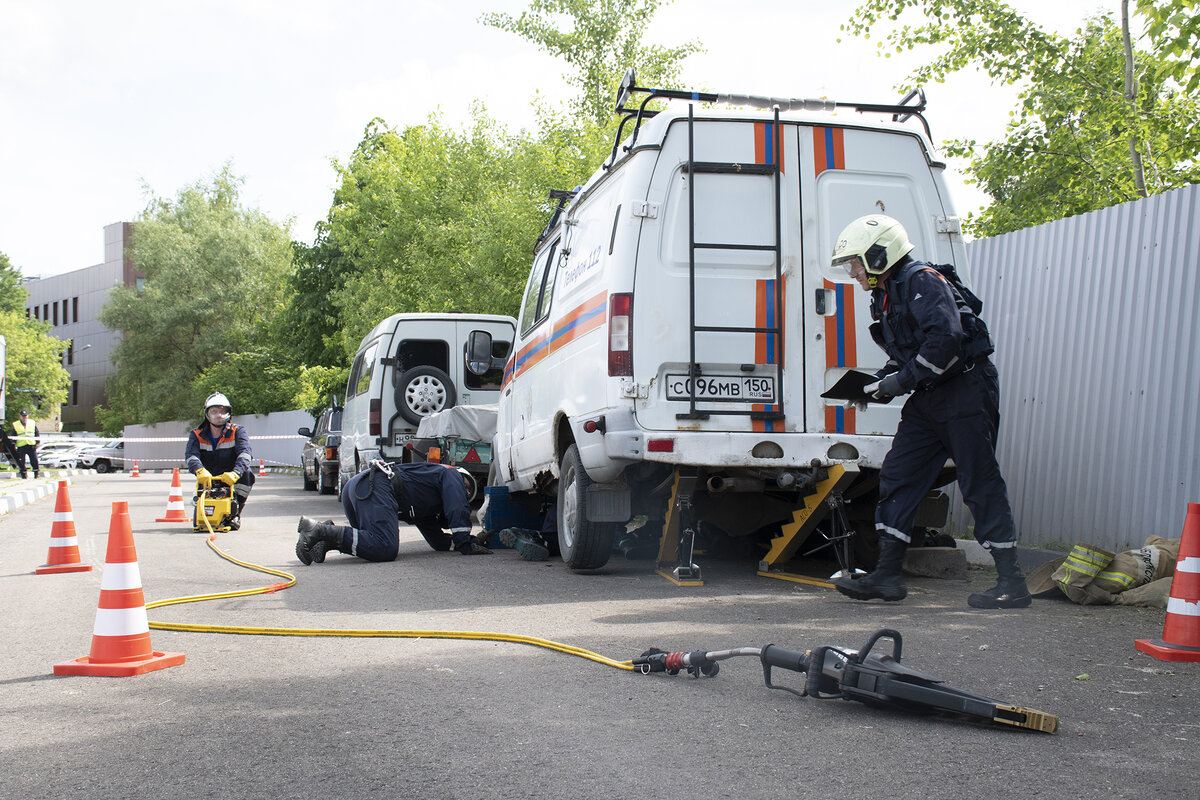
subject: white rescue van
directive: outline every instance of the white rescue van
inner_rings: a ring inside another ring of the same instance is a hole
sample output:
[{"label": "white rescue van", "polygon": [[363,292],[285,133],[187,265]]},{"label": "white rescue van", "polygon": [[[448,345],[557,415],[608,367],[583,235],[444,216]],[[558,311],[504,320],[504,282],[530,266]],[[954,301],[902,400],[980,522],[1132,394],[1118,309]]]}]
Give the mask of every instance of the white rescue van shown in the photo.
[{"label": "white rescue van", "polygon": [[[581,188],[560,194],[559,208],[539,241],[521,308],[515,345],[505,367],[493,453],[498,482],[511,493],[556,493],[560,552],[570,568],[594,569],[607,563],[618,531],[635,515],[684,528],[734,536],[778,534],[820,485],[836,493],[845,530],[860,530],[859,560],[873,562],[873,512],[878,471],[898,423],[901,400],[860,412],[820,396],[850,369],[875,372],[886,359],[869,334],[869,299],[843,270],[830,267],[835,235],[850,221],[868,213],[885,213],[903,222],[919,257],[965,270],[965,250],[943,178],[926,132],[890,118],[920,117],[925,97],[918,91],[891,107],[641,89],[629,71],[618,102],[627,139]],[[658,113],[624,107],[638,93],[646,97],[766,106],[766,113],[674,104]],[[480,370],[491,343],[481,336],[470,344]],[[678,551],[679,565],[690,568],[690,552]],[[779,107],[809,112],[779,114]]]},{"label": "white rescue van", "polygon": [[515,319],[503,315],[403,313],[392,315],[378,324],[360,343],[350,371],[342,417],[342,435],[339,450],[339,488],[375,458],[401,460],[404,446],[413,438],[422,419],[438,411],[460,405],[497,404],[503,371],[498,368],[479,374],[465,370],[464,348],[473,330],[488,334],[490,354],[501,361],[508,355],[515,336]]}]

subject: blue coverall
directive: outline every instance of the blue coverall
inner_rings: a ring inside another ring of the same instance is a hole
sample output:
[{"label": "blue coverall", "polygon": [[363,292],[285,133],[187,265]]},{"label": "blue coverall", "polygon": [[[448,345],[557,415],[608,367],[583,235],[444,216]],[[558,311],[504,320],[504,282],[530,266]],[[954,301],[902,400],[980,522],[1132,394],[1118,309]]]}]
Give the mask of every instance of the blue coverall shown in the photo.
[{"label": "blue coverall", "polygon": [[245,504],[255,480],[252,464],[253,455],[248,433],[244,427],[230,422],[225,425],[220,436],[215,439],[211,436],[210,425],[206,422],[190,432],[185,448],[185,466],[193,475],[202,467],[215,476],[234,470],[241,476],[232,488],[237,504],[237,512]]},{"label": "blue coverall", "polygon": [[[343,528],[340,551],[371,561],[391,561],[396,558],[399,546],[399,520],[415,525],[434,550],[445,551],[470,543],[471,528],[469,499],[462,476],[455,470],[435,463],[390,463],[389,467],[400,476],[404,486],[405,504],[403,509],[393,489],[392,479],[380,470],[372,469],[359,473],[343,486],[342,503],[350,528]],[[443,528],[450,528],[451,534],[444,533]]]},{"label": "blue coverall", "polygon": [[990,343],[978,341],[988,333],[945,278],[925,262],[912,261],[873,292],[871,312],[879,327],[872,325],[872,334],[891,359],[877,377],[895,373],[903,391],[914,391],[905,404],[893,443],[880,471],[879,501],[875,515],[877,531],[910,544],[913,524],[919,504],[931,489],[948,456],[954,460],[963,497],[975,520],[974,537],[987,548],[1015,548],[1016,531],[1005,484],[995,456],[999,417],[998,372],[986,354],[973,357],[969,354],[990,350]]}]

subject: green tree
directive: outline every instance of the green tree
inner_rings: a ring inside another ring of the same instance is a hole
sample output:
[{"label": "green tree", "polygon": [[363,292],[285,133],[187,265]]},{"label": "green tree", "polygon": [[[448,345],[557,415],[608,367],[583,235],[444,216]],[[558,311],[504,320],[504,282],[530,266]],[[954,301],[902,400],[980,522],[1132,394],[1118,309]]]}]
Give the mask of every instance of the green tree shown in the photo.
[{"label": "green tree", "polygon": [[70,378],[61,361],[69,342],[50,336],[50,324],[27,318],[22,310],[0,310],[0,335],[6,339],[6,379],[4,389],[6,393],[5,425],[17,419],[21,409],[28,409],[32,419],[43,419],[49,417],[66,401]]},{"label": "green tree", "polygon": [[12,265],[7,255],[0,251],[0,311],[24,312],[25,307],[28,297],[28,292],[23,285],[21,272]]},{"label": "green tree", "polygon": [[663,0],[532,0],[528,9],[515,16],[504,13],[488,13],[479,18],[483,24],[513,33],[535,44],[544,51],[567,62],[574,70],[565,77],[579,91],[572,104],[578,116],[603,129],[613,117],[616,87],[627,68],[636,67],[642,85],[668,84],[678,79],[682,59],[702,49],[698,43],[692,42],[673,47],[644,44],[642,40],[646,28]]},{"label": "green tree", "polygon": [[1168,62],[1167,70],[1170,77],[1190,95],[1200,91],[1200,62],[1195,58],[1200,49],[1200,15],[1197,8],[1197,0],[1176,0],[1172,3],[1161,0],[1137,0],[1136,9],[1148,22],[1147,37],[1156,44],[1160,53]]},{"label": "green tree", "polygon": [[446,129],[436,120],[397,131],[374,119],[347,163],[336,165],[342,178],[319,244],[335,251],[354,268],[343,271],[344,283],[334,298],[345,353],[352,355],[363,335],[380,320],[399,311],[516,313],[537,234],[546,223],[548,189],[575,187],[593,171],[611,144],[601,130],[543,112],[537,134],[507,134],[476,106],[474,127],[464,133]]},{"label": "green tree", "polygon": [[[937,81],[970,65],[983,69],[994,81],[1022,86],[1005,139],[981,145],[971,138],[946,143],[947,154],[967,159],[966,175],[993,199],[979,215],[967,219],[967,230],[979,236],[989,236],[1108,206],[1193,183],[1199,179],[1198,97],[1181,90],[1173,78],[1176,70],[1159,41],[1149,37],[1147,48],[1138,50],[1107,14],[1088,20],[1071,40],[1049,33],[998,0],[870,0],[859,7],[843,29],[867,37],[876,26],[895,23],[880,46],[884,53],[934,45],[939,55],[907,76],[906,83]],[[924,15],[923,25],[899,24],[904,13]]]},{"label": "green tree", "polygon": [[[153,197],[135,225],[132,243],[132,260],[145,277],[143,288],[123,287],[115,288],[100,315],[100,322],[124,335],[112,353],[116,370],[107,383],[110,406],[101,416],[107,429],[122,421],[147,423],[196,417],[203,399],[205,372],[242,354],[258,352],[267,346],[270,323],[282,306],[283,289],[291,268],[292,251],[287,229],[239,203],[239,181],[227,165],[208,182],[199,182],[180,191],[174,200]],[[277,375],[259,361],[259,375],[238,371],[226,374],[243,376],[248,383],[221,387],[244,413],[265,413],[279,408],[256,404],[277,395],[258,386]]]}]

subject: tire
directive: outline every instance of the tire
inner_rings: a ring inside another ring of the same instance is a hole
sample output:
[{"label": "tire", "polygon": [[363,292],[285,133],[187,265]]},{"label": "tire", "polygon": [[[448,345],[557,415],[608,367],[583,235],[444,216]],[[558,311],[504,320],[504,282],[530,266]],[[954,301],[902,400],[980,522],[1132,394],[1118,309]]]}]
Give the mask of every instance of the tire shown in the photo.
[{"label": "tire", "polygon": [[317,464],[317,489],[319,494],[327,495],[335,493],[336,487],[329,484],[326,478],[325,471]]},{"label": "tire", "polygon": [[558,484],[557,516],[559,549],[564,563],[573,570],[588,570],[601,568],[610,560],[617,524],[609,522],[592,522],[587,520],[587,490],[593,484],[582,465],[576,444],[572,444],[563,456]]},{"label": "tire", "polygon": [[440,369],[430,366],[420,366],[406,371],[399,378],[395,392],[395,402],[400,415],[408,422],[417,426],[422,419],[436,412],[453,407],[456,402],[456,392],[452,379]]},{"label": "tire", "polygon": [[305,491],[312,491],[317,488],[317,482],[309,478],[307,468],[302,461],[302,469],[303,487]]},{"label": "tire", "polygon": [[111,472],[112,468],[109,462],[103,459],[100,459],[93,463],[93,469],[97,472],[103,474]]}]

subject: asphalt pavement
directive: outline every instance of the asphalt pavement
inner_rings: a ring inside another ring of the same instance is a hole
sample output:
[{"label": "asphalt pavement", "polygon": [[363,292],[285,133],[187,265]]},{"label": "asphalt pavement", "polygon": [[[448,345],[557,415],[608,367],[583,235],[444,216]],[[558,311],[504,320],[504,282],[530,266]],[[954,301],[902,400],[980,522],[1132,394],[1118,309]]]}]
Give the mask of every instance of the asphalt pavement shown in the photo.
[{"label": "asphalt pavement", "polygon": [[[77,476],[69,490],[82,561],[96,565],[92,572],[40,576],[53,522],[53,494],[0,517],[0,798],[595,798],[655,796],[1017,798],[1041,797],[1194,798],[1200,723],[1200,664],[1161,662],[1135,651],[1133,640],[1161,635],[1164,611],[1126,607],[1086,607],[1040,598],[1026,611],[977,611],[966,607],[966,595],[992,585],[994,573],[973,569],[966,580],[909,579],[910,597],[898,604],[854,602],[826,589],[757,577],[753,557],[704,555],[705,586],[680,588],[653,573],[651,562],[615,559],[597,573],[573,574],[558,560],[531,564],[508,550],[472,557],[431,551],[414,528],[402,526],[399,560],[377,565],[332,553],[324,565],[302,566],[293,554],[297,516],[343,519],[336,498],[303,491],[299,474],[260,477],[237,532],[218,534],[211,544],[238,559],[295,574],[296,586],[275,593],[151,608],[149,620],[262,628],[489,631],[549,639],[624,661],[653,646],[670,651],[776,645],[798,650],[829,644],[857,647],[878,627],[896,628],[904,637],[903,662],[962,688],[1059,716],[1058,734],[1039,734],[941,716],[920,716],[843,701],[802,698],[766,687],[756,658],[730,659],[713,678],[637,674],[528,644],[457,639],[239,635],[151,630],[154,650],[186,653],[185,664],[131,678],[55,677],[52,665],[89,654],[113,501],[128,502],[146,601],[247,589],[280,582],[222,559],[189,524],[159,523],[168,499],[170,474]],[[832,571],[831,563],[813,562],[812,574]]]}]

